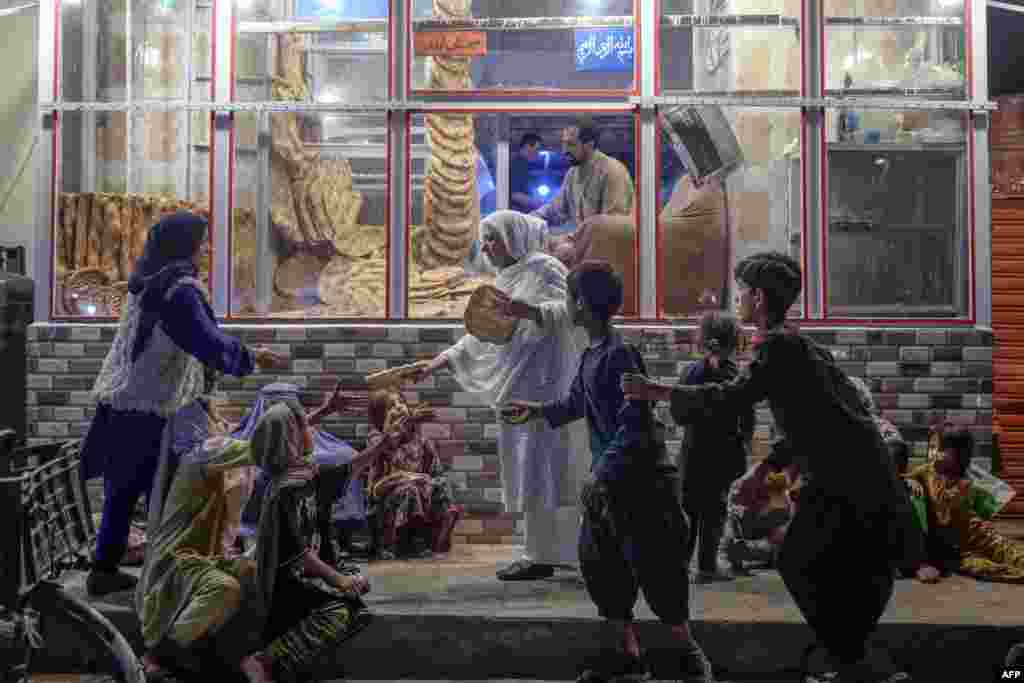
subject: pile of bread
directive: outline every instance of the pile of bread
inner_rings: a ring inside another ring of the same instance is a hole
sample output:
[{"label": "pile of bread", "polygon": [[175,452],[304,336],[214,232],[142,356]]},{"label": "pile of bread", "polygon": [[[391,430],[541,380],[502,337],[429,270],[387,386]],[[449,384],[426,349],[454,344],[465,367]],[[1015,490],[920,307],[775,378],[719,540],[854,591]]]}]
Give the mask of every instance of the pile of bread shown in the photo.
[{"label": "pile of bread", "polygon": [[[204,205],[157,194],[87,193],[61,193],[57,199],[57,218],[55,228],[55,272],[58,291],[56,301],[57,315],[89,315],[119,317],[127,291],[127,280],[143,250],[149,229],[164,216],[179,211],[192,211],[209,219],[208,208]],[[234,245],[242,250],[254,248],[255,218],[252,211],[237,208],[234,212]],[[240,264],[246,259],[239,258],[233,271],[235,287],[254,286],[255,278],[253,267]],[[200,261],[200,278],[208,287],[210,250],[204,249]]]},{"label": "pile of bread", "polygon": [[[465,113],[432,113],[425,116],[430,156],[425,182],[424,208],[425,226],[422,238],[417,241],[416,261],[424,270],[462,264],[469,252],[477,233],[480,218],[476,174],[476,153],[473,115]],[[431,57],[429,68],[429,89],[441,91],[457,91],[472,88],[469,57]],[[467,19],[471,16],[471,0],[433,0],[434,17],[443,20]]]}]

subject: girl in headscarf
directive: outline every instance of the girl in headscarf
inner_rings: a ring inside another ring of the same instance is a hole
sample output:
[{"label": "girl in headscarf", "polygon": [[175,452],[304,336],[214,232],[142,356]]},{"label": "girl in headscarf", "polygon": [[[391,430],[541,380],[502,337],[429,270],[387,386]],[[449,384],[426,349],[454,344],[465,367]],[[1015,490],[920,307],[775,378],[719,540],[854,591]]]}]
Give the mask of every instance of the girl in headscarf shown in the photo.
[{"label": "girl in headscarf", "polygon": [[[159,501],[160,518],[152,520],[150,547],[135,597],[147,653],[142,660],[150,681],[165,676],[164,664],[174,662],[186,668],[201,668],[203,651],[213,649],[213,638],[243,604],[267,595],[285,596],[265,603],[270,609],[281,601],[302,600],[303,595],[288,595],[289,579],[276,580],[279,566],[298,571],[312,571],[340,591],[359,592],[366,586],[363,581],[341,575],[305,557],[306,541],[293,536],[305,533],[310,511],[304,496],[314,491],[318,470],[309,460],[312,427],[326,416],[343,408],[345,399],[337,389],[307,417],[297,401],[276,404],[259,422],[250,442],[221,435],[209,438],[182,459],[165,498]],[[256,465],[265,469],[272,475],[272,496],[277,496],[267,527],[261,527],[259,562],[225,555],[223,537],[237,511],[232,498],[238,473]],[[235,662],[252,647],[236,651],[217,647],[218,651],[236,654]],[[268,609],[255,611],[256,617],[266,616]],[[248,593],[253,585],[258,587],[253,596]],[[301,551],[288,543],[302,545]],[[283,630],[294,625],[294,618]]]},{"label": "girl in headscarf", "polygon": [[98,406],[82,447],[84,478],[104,477],[104,506],[93,567],[86,582],[89,593],[96,596],[133,588],[136,579],[117,569],[126,550],[132,513],[140,495],[150,493],[168,418],[195,401],[204,392],[204,366],[239,377],[252,373],[256,365],[263,367],[281,364],[283,359],[266,348],[250,348],[219,330],[205,290],[197,278],[197,260],[207,234],[207,221],[194,213],[180,212],[162,219],[150,229],[144,250],[129,281],[129,295],[116,336],[92,390]]},{"label": "girl in headscarf", "polygon": [[[436,357],[419,380],[443,368],[451,371],[463,390],[479,395],[488,404],[498,409],[511,400],[552,401],[568,391],[581,356],[565,301],[567,269],[560,261],[543,253],[548,229],[543,219],[503,209],[487,217],[479,226],[482,248],[490,264],[497,270],[496,286],[505,296],[506,314],[522,319],[510,342],[499,346],[468,335]],[[574,506],[575,492],[585,466],[576,464],[577,454],[585,458],[585,435],[581,426],[555,430],[543,424],[512,425],[499,421],[498,445],[505,506],[509,512],[525,512],[525,553],[522,559],[497,573],[502,580],[531,580],[552,577],[556,565],[577,565],[578,516]]]},{"label": "girl in headscarf", "polygon": [[[262,502],[257,542],[256,584],[251,602],[256,619],[249,619],[250,612],[241,613],[236,621],[240,629],[262,635],[262,641],[268,645],[242,661],[242,668],[252,683],[292,681],[305,674],[323,652],[349,639],[368,625],[371,617],[360,597],[370,589],[366,577],[343,575],[321,560],[318,553],[320,539],[316,517],[315,483],[316,466],[312,463],[313,434],[297,401],[286,400],[271,407],[261,419],[252,439],[253,461],[272,477]],[[351,463],[353,477],[359,477],[384,449],[372,446],[356,456]]]},{"label": "girl in headscarf", "polygon": [[396,434],[398,443],[386,451],[369,469],[366,483],[375,509],[380,536],[377,558],[385,560],[396,559],[401,532],[430,532],[429,545],[420,552],[424,557],[436,552],[446,552],[450,546],[451,533],[462,511],[461,507],[453,505],[453,494],[435,442],[422,437],[419,427],[421,420],[427,417],[418,410],[414,411],[398,391],[383,390],[372,393],[368,410],[371,429],[366,441],[371,446]]}]

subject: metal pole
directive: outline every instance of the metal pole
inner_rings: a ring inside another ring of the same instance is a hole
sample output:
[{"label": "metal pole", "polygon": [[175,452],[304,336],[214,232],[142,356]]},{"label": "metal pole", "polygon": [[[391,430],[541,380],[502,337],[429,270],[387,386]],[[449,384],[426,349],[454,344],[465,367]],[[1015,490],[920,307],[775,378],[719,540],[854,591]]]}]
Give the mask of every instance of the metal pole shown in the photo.
[{"label": "metal pole", "polygon": [[264,112],[257,115],[258,134],[257,187],[255,202],[257,240],[255,277],[256,281],[256,311],[262,315],[269,313],[272,301],[274,262],[271,246],[270,202],[272,197],[271,184],[271,153],[272,137],[270,119],[271,114]]},{"label": "metal pole", "polygon": [[[393,110],[388,115],[390,153],[389,158],[389,226],[390,248],[388,252],[389,280],[388,284],[389,302],[388,316],[392,318],[405,318],[407,305],[407,270],[409,266],[407,255],[408,206],[406,190],[406,183],[412,181],[407,175],[409,140],[410,132],[406,125],[406,112]],[[392,100],[404,103],[406,99],[406,75],[404,67],[404,58],[410,48],[409,34],[406,28],[408,2],[391,2],[390,6],[391,16],[391,32],[389,36],[391,59],[388,67],[392,85]]]},{"label": "metal pole", "polygon": [[[39,146],[36,160],[36,234],[32,246],[33,269],[31,274],[37,284],[34,290],[34,318],[37,323],[49,321],[51,315],[51,297],[54,287],[51,256],[53,249],[53,234],[52,213],[53,189],[59,181],[59,166],[57,170],[58,177],[53,177],[53,139],[57,134],[53,112],[42,112],[39,118],[40,138],[43,143]],[[54,101],[57,26],[56,21],[56,0],[42,0],[38,20],[38,86],[37,97],[40,105]]]},{"label": "metal pole", "polygon": [[[658,182],[660,171],[656,166],[656,152],[659,142],[656,108],[645,108],[640,111],[640,149],[638,174],[640,178],[640,190],[638,223],[634,238],[639,240],[638,276],[637,281],[639,305],[638,315],[646,320],[659,317],[657,283],[658,253],[657,246]],[[640,59],[640,89],[642,97],[653,97],[655,93],[655,64],[658,56],[655,52],[655,37],[660,25],[656,12],[658,3],[654,0],[640,0],[640,25],[636,29],[640,34],[640,53],[635,58]]]},{"label": "metal pole", "polygon": [[511,157],[507,126],[504,126],[505,134],[497,141],[496,160],[496,208],[500,210],[510,208],[510,186],[511,182],[510,173],[510,167]]},{"label": "metal pole", "polygon": [[[231,191],[228,172],[233,152],[231,145],[231,132],[233,128],[233,116],[226,112],[216,112],[212,134],[215,147],[212,160],[213,172],[212,202],[214,211],[212,216],[213,256],[211,282],[214,314],[225,318],[229,313],[228,292],[230,273],[230,255],[228,251],[231,217],[229,210]],[[214,29],[216,33],[217,55],[213,66],[216,76],[215,103],[229,103],[231,98],[231,64],[234,47],[232,37],[233,3],[228,0],[221,0],[215,3]]]},{"label": "metal pole", "polygon": [[[826,226],[822,221],[822,197],[825,168],[822,162],[827,151],[827,144],[823,148],[822,140],[826,138],[822,134],[826,119],[824,107],[804,108],[803,118],[804,146],[801,152],[803,172],[801,188],[805,210],[803,218],[803,229],[804,251],[806,255],[804,296],[808,315],[812,319],[824,317],[823,288],[824,278],[822,252]],[[824,85],[821,76],[821,65],[824,47],[821,40],[822,7],[819,0],[803,0],[802,63],[805,92],[800,94],[806,98],[823,98]]]},{"label": "metal pole", "polygon": [[[178,126],[178,148],[181,159],[179,164],[183,169],[179,178],[179,195],[192,200],[194,195],[192,188],[192,113],[187,111],[180,114],[184,117],[183,124]],[[185,101],[192,101],[192,82],[194,75],[194,66],[193,62],[194,52],[193,46],[195,22],[195,10],[196,0],[187,0],[185,34],[179,44],[183,45],[186,52],[185,58],[184,91],[182,95]]]},{"label": "metal pole", "polygon": [[[142,139],[138,145],[134,144],[135,113],[128,111],[125,115],[126,134],[125,139],[125,155],[126,191],[130,194],[138,191],[140,184],[134,172],[134,158],[137,149],[141,152],[145,145],[144,126]],[[125,101],[130,104],[134,103],[134,80],[136,68],[135,59],[133,2],[129,0],[125,2],[126,12],[126,35],[125,39],[126,51],[126,82]],[[144,116],[141,112],[138,116]]]},{"label": "metal pole", "polygon": [[[968,132],[973,138],[974,163],[973,168],[974,214],[974,282],[970,285],[975,288],[975,318],[977,326],[991,329],[992,321],[991,207],[989,118],[988,113],[979,111],[974,113],[969,120],[972,124]],[[981,0],[971,0],[967,6],[967,11],[971,12],[971,34],[964,37],[971,44],[972,78],[970,98],[976,102],[987,102],[989,97],[988,60],[987,5]]]},{"label": "metal pole", "polygon": [[[99,0],[86,0],[82,6],[82,62],[81,66],[83,77],[81,99],[87,102],[96,100],[98,95],[97,71],[98,63],[98,10]],[[85,192],[96,192],[97,156],[96,142],[97,128],[97,113],[85,110],[81,115],[81,190]]]}]

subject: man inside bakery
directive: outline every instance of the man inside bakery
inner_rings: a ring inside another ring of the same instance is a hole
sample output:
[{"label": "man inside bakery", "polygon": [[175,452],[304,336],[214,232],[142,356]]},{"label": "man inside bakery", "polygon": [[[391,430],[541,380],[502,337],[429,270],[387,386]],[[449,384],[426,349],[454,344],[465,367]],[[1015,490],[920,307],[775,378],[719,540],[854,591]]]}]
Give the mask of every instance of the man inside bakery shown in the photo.
[{"label": "man inside bakery", "polygon": [[599,258],[608,260],[626,281],[627,300],[631,300],[632,276],[629,270],[634,228],[634,184],[627,168],[623,163],[598,149],[601,131],[592,118],[583,115],[561,131],[562,150],[571,165],[557,194],[550,202],[533,213],[553,227],[567,223],[575,225],[575,230],[567,235],[551,239],[547,250],[569,268],[588,259]]},{"label": "man inside bakery", "polygon": [[544,203],[531,195],[529,184],[530,177],[529,164],[538,158],[543,139],[536,132],[528,132],[521,137],[516,158],[511,161],[509,171],[510,205],[511,209],[525,213],[541,208]]},{"label": "man inside bakery", "polygon": [[573,123],[562,130],[561,139],[563,152],[569,160],[570,168],[557,195],[533,214],[542,218],[552,227],[570,222],[575,224],[578,230],[590,217],[598,215],[632,215],[634,198],[634,184],[626,166],[598,149],[600,131],[593,119],[588,116],[581,116]]}]

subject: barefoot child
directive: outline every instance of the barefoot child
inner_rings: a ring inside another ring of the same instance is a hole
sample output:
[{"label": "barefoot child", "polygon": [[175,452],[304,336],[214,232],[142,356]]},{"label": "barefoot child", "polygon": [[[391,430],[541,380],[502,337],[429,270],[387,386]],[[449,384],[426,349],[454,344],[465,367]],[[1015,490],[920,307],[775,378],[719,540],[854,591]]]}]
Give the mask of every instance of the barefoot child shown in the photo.
[{"label": "barefoot child", "polygon": [[506,420],[544,419],[552,429],[586,417],[590,428],[593,481],[586,485],[581,496],[583,515],[579,552],[585,585],[601,616],[615,626],[622,648],[608,653],[602,662],[584,672],[577,680],[586,683],[647,680],[651,675],[642,657],[632,611],[641,587],[652,610],[670,627],[677,641],[687,682],[712,682],[711,665],[690,632],[686,547],[690,526],[680,504],[678,470],[668,458],[663,437],[648,401],[625,401],[619,383],[625,373],[645,373],[643,361],[636,348],[626,344],[610,322],[623,302],[623,283],[606,262],[585,262],[569,273],[566,302],[575,324],[586,329],[591,339],[568,395],[548,404],[512,401],[504,414]]},{"label": "barefoot child", "polygon": [[790,446],[768,456],[768,466],[778,469],[796,463],[805,479],[795,517],[789,526],[778,562],[783,580],[819,640],[837,662],[841,683],[876,681],[866,662],[866,644],[892,595],[895,569],[904,563],[908,553],[918,554],[921,540],[907,499],[875,422],[862,405],[855,389],[829,353],[802,335],[784,327],[785,317],[802,286],[800,265],[788,256],[778,253],[758,253],[741,261],[735,268],[740,320],[758,327],[754,359],[737,378],[727,383],[676,387],[657,385],[641,375],[625,376],[621,385],[629,401],[670,400],[674,420],[684,424],[706,419],[708,415],[736,414],[767,398],[775,420]]}]

